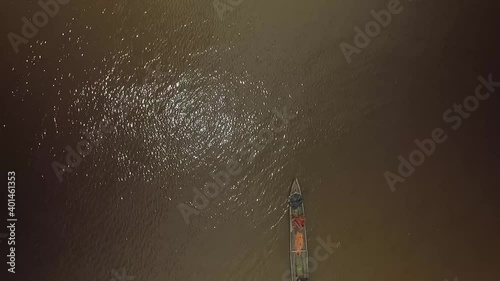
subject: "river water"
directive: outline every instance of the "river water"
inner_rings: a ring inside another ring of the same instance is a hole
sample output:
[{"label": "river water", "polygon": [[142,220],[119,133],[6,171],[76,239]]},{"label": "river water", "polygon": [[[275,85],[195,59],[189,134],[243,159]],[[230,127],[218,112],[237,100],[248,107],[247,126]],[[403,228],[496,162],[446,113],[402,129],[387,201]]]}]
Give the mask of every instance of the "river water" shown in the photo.
[{"label": "river water", "polygon": [[[75,1],[59,5],[59,11],[16,53],[7,38],[3,42],[4,112],[0,131],[6,138],[3,171],[16,169],[19,223],[16,279],[25,280],[159,281],[164,280],[282,280],[289,268],[289,243],[287,198],[293,178],[299,178],[305,200],[309,252],[318,264],[310,273],[310,280],[370,281],[375,280],[497,280],[499,263],[498,178],[495,172],[500,168],[498,97],[492,93],[455,131],[442,117],[445,111],[474,93],[479,75],[500,80],[497,34],[499,5],[494,2],[402,0],[402,10],[348,63],[339,45],[343,41],[353,45],[354,27],[362,27],[373,18],[369,11],[387,9],[388,1],[240,1],[220,19],[212,1]],[[434,128],[443,128],[448,138],[392,192],[383,173],[398,173],[399,154],[406,158],[417,148],[413,140],[431,138]],[[41,10],[36,1],[6,4],[2,32],[21,34],[22,18]],[[74,156],[82,140],[93,142],[85,157]],[[208,182],[213,196],[195,200]],[[329,241],[337,246],[329,252],[319,241]],[[60,165],[72,164],[71,170],[61,171]],[[315,249],[324,259],[315,258]]]}]

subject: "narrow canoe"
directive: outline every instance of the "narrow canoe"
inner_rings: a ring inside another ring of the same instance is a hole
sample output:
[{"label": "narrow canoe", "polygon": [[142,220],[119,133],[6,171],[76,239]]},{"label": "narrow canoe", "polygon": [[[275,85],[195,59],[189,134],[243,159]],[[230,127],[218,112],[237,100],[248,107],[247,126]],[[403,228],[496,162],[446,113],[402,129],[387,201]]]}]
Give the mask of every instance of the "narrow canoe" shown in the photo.
[{"label": "narrow canoe", "polygon": [[309,276],[308,265],[308,259],[307,240],[305,220],[305,212],[302,194],[300,188],[297,178],[295,179],[292,185],[289,198],[290,218],[290,252],[291,274],[291,281],[303,281],[308,280]]}]

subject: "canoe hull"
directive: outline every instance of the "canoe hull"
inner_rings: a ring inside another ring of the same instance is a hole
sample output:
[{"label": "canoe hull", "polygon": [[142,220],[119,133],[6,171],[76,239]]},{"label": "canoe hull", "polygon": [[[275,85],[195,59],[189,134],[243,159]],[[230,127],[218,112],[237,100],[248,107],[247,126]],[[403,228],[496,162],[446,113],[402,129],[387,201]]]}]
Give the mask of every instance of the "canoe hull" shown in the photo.
[{"label": "canoe hull", "polygon": [[290,231],[290,252],[291,274],[291,280],[296,281],[300,278],[306,281],[309,277],[308,260],[307,239],[307,235],[305,221],[305,210],[301,191],[297,179],[295,179],[292,185],[289,201]]}]

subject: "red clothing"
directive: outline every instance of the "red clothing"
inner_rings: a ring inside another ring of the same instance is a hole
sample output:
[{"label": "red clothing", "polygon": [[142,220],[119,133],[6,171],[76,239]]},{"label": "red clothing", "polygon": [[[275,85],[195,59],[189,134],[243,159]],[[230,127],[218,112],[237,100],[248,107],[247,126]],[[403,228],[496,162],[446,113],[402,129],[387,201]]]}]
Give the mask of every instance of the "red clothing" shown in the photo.
[{"label": "red clothing", "polygon": [[305,224],[305,219],[301,216],[296,216],[298,217],[294,217],[292,221],[294,225],[300,228],[303,228]]}]

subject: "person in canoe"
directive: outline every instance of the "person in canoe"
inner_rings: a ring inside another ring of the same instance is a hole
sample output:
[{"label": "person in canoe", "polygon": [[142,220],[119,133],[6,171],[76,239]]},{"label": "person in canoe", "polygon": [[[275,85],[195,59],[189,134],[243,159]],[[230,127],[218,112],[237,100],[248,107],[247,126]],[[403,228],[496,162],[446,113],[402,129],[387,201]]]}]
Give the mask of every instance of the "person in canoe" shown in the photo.
[{"label": "person in canoe", "polygon": [[300,252],[298,251],[302,251],[304,248],[304,238],[302,233],[301,232],[297,232],[296,236],[295,234],[295,239],[294,244],[297,257],[299,254],[300,256]]},{"label": "person in canoe", "polygon": [[295,228],[299,229],[303,229],[305,224],[305,218],[301,215],[299,216],[297,216],[292,219],[292,223],[294,227]]}]

